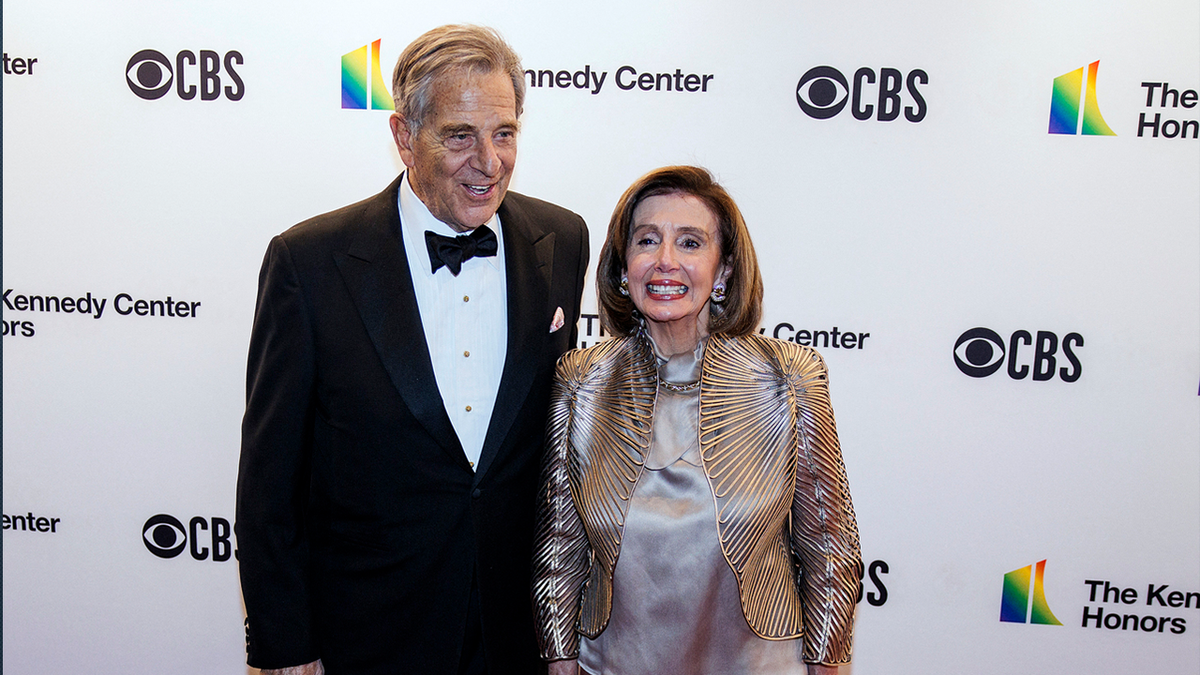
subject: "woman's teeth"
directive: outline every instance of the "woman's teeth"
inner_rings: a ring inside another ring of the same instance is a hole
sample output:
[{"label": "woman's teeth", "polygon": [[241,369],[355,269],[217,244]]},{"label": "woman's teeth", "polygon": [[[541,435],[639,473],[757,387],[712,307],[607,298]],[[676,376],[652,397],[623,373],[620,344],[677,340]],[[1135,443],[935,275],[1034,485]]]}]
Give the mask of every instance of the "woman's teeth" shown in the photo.
[{"label": "woman's teeth", "polygon": [[682,295],[686,293],[689,287],[682,285],[661,285],[649,284],[647,286],[651,293],[659,295]]}]

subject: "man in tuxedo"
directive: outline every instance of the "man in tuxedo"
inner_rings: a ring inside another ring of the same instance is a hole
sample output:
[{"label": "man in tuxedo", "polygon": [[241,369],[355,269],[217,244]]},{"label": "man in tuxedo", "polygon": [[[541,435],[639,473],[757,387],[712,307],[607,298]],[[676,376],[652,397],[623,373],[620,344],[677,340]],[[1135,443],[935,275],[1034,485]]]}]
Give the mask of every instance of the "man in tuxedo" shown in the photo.
[{"label": "man in tuxedo", "polygon": [[393,83],[396,111],[389,123],[406,171],[375,197],[303,222],[271,240],[263,265],[249,355],[236,522],[249,663],[269,674],[491,674],[538,672],[529,588],[535,499],[551,379],[557,358],[574,345],[588,251],[587,227],[579,216],[552,204],[507,191],[514,165],[525,78],[517,56],[494,30],[471,26],[443,26],[418,37],[399,57]]}]

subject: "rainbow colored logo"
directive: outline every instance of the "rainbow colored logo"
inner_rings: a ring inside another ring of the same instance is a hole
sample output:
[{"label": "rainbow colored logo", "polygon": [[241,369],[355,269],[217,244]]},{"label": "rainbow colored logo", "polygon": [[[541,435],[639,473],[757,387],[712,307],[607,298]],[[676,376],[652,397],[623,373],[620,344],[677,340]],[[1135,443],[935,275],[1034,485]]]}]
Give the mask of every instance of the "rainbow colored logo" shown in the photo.
[{"label": "rainbow colored logo", "polygon": [[[1045,597],[1043,584],[1046,559],[1034,564],[1010,572],[1004,575],[1003,589],[1000,616],[1000,621],[1007,622],[1049,625],[1062,625],[1049,608]],[[1032,594],[1030,586],[1032,578]]]},{"label": "rainbow colored logo", "polygon": [[[1084,67],[1060,76],[1054,79],[1049,124],[1049,133],[1054,134],[1116,136],[1103,118],[1098,107],[1096,92],[1096,83],[1099,60],[1087,65],[1086,88],[1084,86]],[[1080,115],[1081,99],[1083,111]]]},{"label": "rainbow colored logo", "polygon": [[342,56],[342,109],[351,109],[394,110],[393,100],[382,77],[380,65],[380,48],[381,40],[377,40]]}]

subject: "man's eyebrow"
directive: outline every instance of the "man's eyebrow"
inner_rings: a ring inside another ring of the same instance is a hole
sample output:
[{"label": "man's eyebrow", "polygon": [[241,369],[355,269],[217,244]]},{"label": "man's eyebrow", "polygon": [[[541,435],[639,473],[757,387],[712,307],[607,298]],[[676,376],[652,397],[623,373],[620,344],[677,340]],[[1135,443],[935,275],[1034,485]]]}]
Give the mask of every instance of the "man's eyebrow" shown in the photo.
[{"label": "man's eyebrow", "polygon": [[448,124],[440,128],[440,133],[443,135],[451,135],[464,132],[469,132],[473,133],[476,129],[476,127],[468,123],[456,123],[452,124]]},{"label": "man's eyebrow", "polygon": [[[460,133],[475,133],[479,130],[475,125],[465,122],[458,122],[456,123],[448,123],[438,128],[440,135],[445,136],[454,135]],[[498,129],[503,130],[511,130],[516,132],[520,132],[520,122],[515,120],[499,124]]]}]

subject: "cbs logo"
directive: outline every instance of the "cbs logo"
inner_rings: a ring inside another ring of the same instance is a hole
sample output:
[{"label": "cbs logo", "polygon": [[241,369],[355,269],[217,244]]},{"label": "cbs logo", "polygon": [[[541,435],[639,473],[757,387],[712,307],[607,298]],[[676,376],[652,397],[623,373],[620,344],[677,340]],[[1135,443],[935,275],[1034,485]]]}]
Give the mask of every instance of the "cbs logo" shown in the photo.
[{"label": "cbs logo", "polygon": [[[1036,331],[1036,339],[1029,331],[1019,330],[1012,333],[1007,342],[996,332],[987,328],[977,327],[964,332],[956,341],[953,353],[955,362],[960,371],[969,376],[979,378],[990,376],[1007,365],[1007,373],[1011,379],[1021,380],[1032,375],[1033,381],[1045,381],[1053,379],[1056,375],[1064,382],[1075,382],[1080,378],[1082,369],[1075,349],[1084,345],[1084,338],[1077,332],[1068,333],[1060,340],[1055,333],[1047,331]],[[1032,346],[1032,360],[1028,361],[1022,357],[1028,354]],[[1068,364],[1058,368],[1060,356]]]},{"label": "cbs logo", "polygon": [[[854,119],[867,120],[873,116],[879,121],[893,121],[899,117],[903,108],[904,118],[916,124],[925,118],[927,111],[926,102],[917,86],[928,84],[928,75],[924,70],[914,69],[905,77],[899,69],[881,68],[877,76],[875,70],[865,67],[859,68],[849,80],[838,70],[830,66],[818,66],[807,71],[798,82],[796,89],[797,103],[804,113],[815,119],[829,119],[840,113],[849,102]],[[905,89],[912,104],[902,107],[901,92]],[[874,103],[863,102],[870,99],[870,86],[876,87]]]},{"label": "cbs logo", "polygon": [[[243,56],[237,51],[226,52],[223,58],[215,51],[201,49],[198,55],[190,50],[181,50],[175,57],[173,62],[160,52],[150,49],[138,51],[129,60],[126,67],[126,81],[131,91],[142,99],[155,100],[164,97],[171,89],[173,84],[179,98],[192,101],[198,94],[201,101],[217,100],[223,92],[227,100],[238,101],[244,96],[244,84],[234,65],[243,65]],[[222,87],[221,72],[233,84]]]},{"label": "cbs logo", "polygon": [[[883,606],[888,600],[888,591],[881,577],[889,572],[889,566],[887,562],[882,560],[874,560],[869,567],[859,564],[859,582],[865,582],[868,573],[871,582],[874,586],[875,590],[865,593],[865,598],[871,606]],[[865,583],[859,586],[856,604],[861,603],[864,598]]]},{"label": "cbs logo", "polygon": [[206,518],[198,516],[192,518],[186,529],[180,520],[168,514],[159,514],[149,518],[143,526],[142,535],[143,543],[150,552],[159,558],[170,559],[179,556],[186,548],[194,560],[201,561],[211,558],[215,562],[224,562],[237,555],[230,541],[232,529],[228,520],[218,517]]}]

